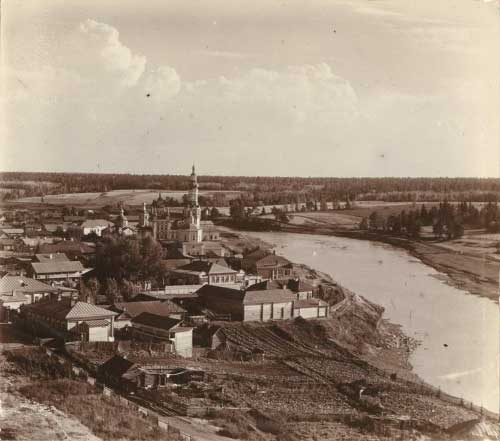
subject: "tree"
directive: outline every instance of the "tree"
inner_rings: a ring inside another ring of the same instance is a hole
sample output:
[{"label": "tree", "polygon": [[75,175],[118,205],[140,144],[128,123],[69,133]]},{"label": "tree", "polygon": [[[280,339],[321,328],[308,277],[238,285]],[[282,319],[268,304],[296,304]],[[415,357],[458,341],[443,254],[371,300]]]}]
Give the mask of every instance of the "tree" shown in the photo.
[{"label": "tree", "polygon": [[161,262],[163,255],[163,251],[160,244],[152,238],[148,236],[141,240],[139,247],[139,253],[141,259],[139,269],[139,280],[146,281],[154,279],[157,280],[162,279],[164,275],[164,267]]},{"label": "tree", "polygon": [[210,212],[210,217],[211,219],[215,219],[221,216],[220,211],[216,208],[218,207],[213,207]]},{"label": "tree", "polygon": [[375,211],[369,215],[369,228],[372,229],[378,229],[378,213]]},{"label": "tree", "polygon": [[109,303],[114,304],[115,301],[119,300],[120,294],[117,281],[113,278],[107,278],[105,284],[105,295]]},{"label": "tree", "polygon": [[136,293],[137,290],[135,285],[131,282],[127,280],[124,280],[121,285],[120,290],[121,294],[125,301],[131,301]]},{"label": "tree", "polygon": [[235,220],[239,220],[245,217],[245,208],[243,203],[241,199],[234,199],[230,201],[230,216]]},{"label": "tree", "polygon": [[444,226],[440,218],[433,224],[433,234],[434,234],[436,238],[440,239],[442,236],[444,232]]},{"label": "tree", "polygon": [[88,280],[85,284],[85,288],[87,296],[87,302],[92,304],[96,304],[97,302],[97,297],[99,293],[100,289],[100,284],[98,280],[94,277]]}]

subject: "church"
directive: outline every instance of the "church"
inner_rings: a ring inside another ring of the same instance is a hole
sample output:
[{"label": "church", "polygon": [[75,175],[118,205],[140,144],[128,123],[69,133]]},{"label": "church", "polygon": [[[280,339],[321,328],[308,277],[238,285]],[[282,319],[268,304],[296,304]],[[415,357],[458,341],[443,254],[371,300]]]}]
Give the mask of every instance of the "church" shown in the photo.
[{"label": "church", "polygon": [[152,204],[150,212],[145,203],[140,218],[140,228],[145,229],[150,229],[154,238],[159,241],[177,243],[182,254],[190,256],[224,256],[224,249],[220,243],[220,234],[211,221],[201,220],[202,212],[198,199],[199,193],[199,186],[194,164],[190,178],[190,184],[184,208],[181,216],[176,216],[165,203],[161,196]]}]

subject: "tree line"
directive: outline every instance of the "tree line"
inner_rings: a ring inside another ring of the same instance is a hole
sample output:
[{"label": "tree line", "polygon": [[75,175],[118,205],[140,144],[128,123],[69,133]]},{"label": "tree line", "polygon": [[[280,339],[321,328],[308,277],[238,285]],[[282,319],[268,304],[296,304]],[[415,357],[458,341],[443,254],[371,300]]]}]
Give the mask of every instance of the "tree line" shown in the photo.
[{"label": "tree line", "polygon": [[[383,178],[287,177],[237,176],[208,176],[200,175],[198,179],[201,190],[240,191],[246,205],[262,205],[289,204],[311,200],[326,201],[363,200],[412,201],[418,200],[437,201],[445,199],[451,201],[470,200],[487,202],[496,200],[500,194],[500,178],[405,178],[387,177]],[[3,193],[3,198],[12,199],[22,196],[41,196],[51,194],[87,192],[105,192],[113,190],[136,189],[149,189],[187,191],[191,182],[186,175],[109,174],[83,173],[56,173],[2,172],[0,176],[0,187],[9,190]],[[217,206],[228,206],[229,200],[214,192],[208,205]]]},{"label": "tree line", "polygon": [[495,233],[500,232],[500,212],[497,202],[489,202],[480,207],[470,202],[462,201],[456,205],[446,201],[428,209],[425,204],[418,209],[408,211],[404,210],[397,214],[392,214],[386,217],[374,210],[367,218],[363,218],[360,224],[360,229],[386,232],[396,235],[405,235],[415,238],[420,238],[423,227],[431,226],[435,238],[449,240],[459,238],[463,236],[465,228],[478,229],[485,229],[489,232]]}]

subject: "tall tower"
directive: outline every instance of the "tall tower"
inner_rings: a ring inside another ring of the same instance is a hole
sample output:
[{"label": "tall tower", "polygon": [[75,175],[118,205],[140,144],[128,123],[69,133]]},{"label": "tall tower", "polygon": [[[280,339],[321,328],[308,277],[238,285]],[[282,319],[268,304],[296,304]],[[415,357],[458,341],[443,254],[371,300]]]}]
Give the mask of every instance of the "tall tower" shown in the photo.
[{"label": "tall tower", "polygon": [[201,219],[201,208],[198,203],[199,185],[197,181],[197,176],[195,170],[195,166],[194,163],[192,167],[191,180],[191,186],[189,194],[189,199],[191,207],[191,212],[192,224],[196,226],[199,230]]},{"label": "tall tower", "polygon": [[148,212],[146,203],[144,201],[143,208],[143,212],[141,217],[142,223],[142,227],[148,227],[149,225],[149,212]]},{"label": "tall tower", "polygon": [[197,180],[197,176],[195,170],[195,165],[193,164],[192,168],[191,179],[190,200],[191,205],[193,208],[198,207],[198,196],[199,186]]}]

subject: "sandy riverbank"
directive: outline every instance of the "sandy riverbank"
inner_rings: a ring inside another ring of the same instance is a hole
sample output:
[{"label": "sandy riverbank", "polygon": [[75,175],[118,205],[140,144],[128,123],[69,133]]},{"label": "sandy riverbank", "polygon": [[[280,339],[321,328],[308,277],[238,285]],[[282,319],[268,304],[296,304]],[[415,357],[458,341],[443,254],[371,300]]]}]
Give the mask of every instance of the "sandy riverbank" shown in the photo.
[{"label": "sandy riverbank", "polygon": [[498,301],[499,295],[499,283],[500,259],[495,259],[489,254],[477,252],[473,249],[466,251],[452,242],[417,241],[402,237],[396,237],[377,232],[337,228],[326,224],[310,225],[280,224],[280,231],[284,232],[304,234],[313,234],[335,236],[383,243],[407,250],[410,254],[419,259],[425,264],[446,275],[445,282],[460,289],[468,291],[472,294]]},{"label": "sandy riverbank", "polygon": [[[330,323],[332,334],[336,336],[335,341],[345,347],[371,364],[385,371],[393,372],[400,376],[416,382],[419,378],[411,372],[412,368],[409,359],[418,342],[404,334],[400,326],[382,318],[384,310],[381,306],[377,305],[339,285],[329,274],[322,272],[303,264],[294,264],[294,270],[295,274],[317,286],[321,285],[325,291],[330,293],[332,300],[345,299],[332,308]],[[223,228],[223,244],[234,252],[240,253],[245,249],[251,249],[257,247],[271,250],[273,245],[262,240],[230,229]]]}]

